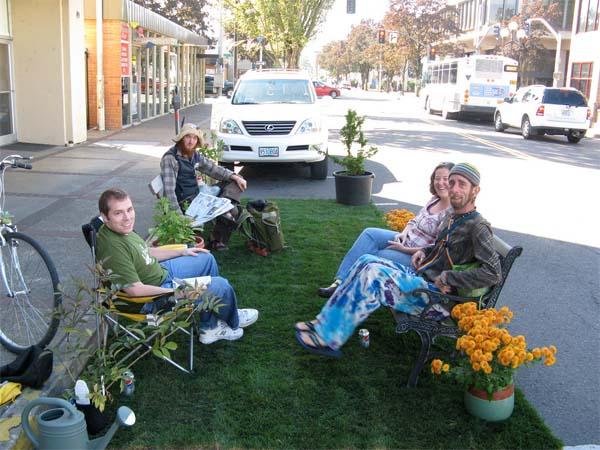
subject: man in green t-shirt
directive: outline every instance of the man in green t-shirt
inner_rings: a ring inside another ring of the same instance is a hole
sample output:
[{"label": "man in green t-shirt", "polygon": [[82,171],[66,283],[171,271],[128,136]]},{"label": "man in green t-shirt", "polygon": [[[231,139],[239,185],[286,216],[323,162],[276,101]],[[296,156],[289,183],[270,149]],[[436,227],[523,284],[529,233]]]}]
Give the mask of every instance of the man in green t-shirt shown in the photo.
[{"label": "man in green t-shirt", "polygon": [[[135,211],[129,195],[123,190],[112,188],[102,192],[99,201],[99,209],[104,225],[100,228],[97,238],[97,257],[105,267],[119,276],[118,282],[126,287],[122,289],[130,296],[149,296],[174,293],[173,280],[206,276],[212,277],[207,290],[218,297],[222,305],[217,312],[202,312],[200,319],[200,343],[208,344],[222,339],[231,340],[239,339],[243,334],[243,328],[255,322],[258,317],[258,311],[254,309],[237,309],[237,301],[235,292],[227,280],[219,276],[217,263],[211,253],[202,248],[189,248],[174,250],[148,247],[143,239],[134,231],[135,219]],[[145,305],[141,312],[146,313],[154,312],[156,305],[151,303]]]}]

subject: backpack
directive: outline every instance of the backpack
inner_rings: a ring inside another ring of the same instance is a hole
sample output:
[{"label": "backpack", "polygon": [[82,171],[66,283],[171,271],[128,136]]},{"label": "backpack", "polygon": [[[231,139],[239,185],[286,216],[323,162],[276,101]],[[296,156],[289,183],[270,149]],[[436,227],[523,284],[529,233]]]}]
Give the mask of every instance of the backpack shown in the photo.
[{"label": "backpack", "polygon": [[281,222],[279,208],[274,202],[270,202],[263,200],[249,201],[246,209],[242,211],[239,219],[239,230],[247,239],[247,245],[249,249],[263,256],[267,256],[269,253],[283,249],[286,245],[281,227]]}]

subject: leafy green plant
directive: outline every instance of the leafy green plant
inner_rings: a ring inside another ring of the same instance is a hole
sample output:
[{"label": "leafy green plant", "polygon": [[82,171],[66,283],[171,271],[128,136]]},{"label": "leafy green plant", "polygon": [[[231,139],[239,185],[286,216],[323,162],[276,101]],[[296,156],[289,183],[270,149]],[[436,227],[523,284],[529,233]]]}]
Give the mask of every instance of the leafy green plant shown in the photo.
[{"label": "leafy green plant", "polygon": [[[90,399],[93,405],[103,412],[107,402],[112,401],[111,388],[118,384],[120,393],[124,390],[123,373],[151,352],[157,356],[171,357],[171,352],[177,349],[177,345],[172,336],[178,328],[188,329],[192,320],[192,314],[208,311],[217,312],[222,305],[219,298],[207,292],[204,285],[183,285],[176,290],[175,297],[179,299],[172,304],[171,310],[156,317],[156,321],[131,322],[126,329],[140,339],[136,340],[124,332],[109,335],[106,322],[99,319],[95,335],[96,317],[100,318],[107,313],[110,303],[117,305],[124,302],[116,295],[125,287],[115,282],[117,275],[105,269],[100,262],[90,269],[94,277],[94,285],[103,286],[99,290],[82,279],[74,279],[75,287],[74,293],[65,292],[61,287],[64,300],[56,313],[64,327],[64,337],[51,348],[60,360],[69,356],[82,364],[62,364],[73,382],[78,378],[84,379],[90,388]],[[135,358],[129,356],[133,346],[146,343],[145,350],[139,352]],[[72,388],[64,393],[67,398],[73,398]],[[86,365],[79,375],[76,368]],[[191,306],[200,300],[202,301],[195,309]]]},{"label": "leafy green plant", "polygon": [[[332,155],[328,155],[334,162],[344,167],[348,175],[363,175],[365,172],[365,160],[375,155],[378,151],[377,147],[372,146],[367,148],[367,140],[362,129],[365,121],[365,116],[359,116],[356,111],[349,109],[345,115],[346,123],[340,130],[340,136],[346,150],[346,156],[340,157]],[[356,151],[356,155],[353,154],[352,147],[355,142],[360,147]]]},{"label": "leafy green plant", "polygon": [[[217,164],[221,158],[223,154],[224,148],[224,143],[222,139],[217,139],[216,132],[211,130],[210,133],[210,139],[206,142],[204,146],[199,147],[196,151],[201,155]],[[206,174],[200,173],[201,174],[196,174],[201,177],[204,183],[209,184],[214,184],[214,180]]]},{"label": "leafy green plant", "polygon": [[155,225],[150,231],[150,236],[156,241],[158,245],[179,244],[191,243],[195,242],[195,231],[192,218],[181,214],[177,211],[171,209],[167,197],[162,197],[157,203],[155,207],[156,214],[153,217]]}]

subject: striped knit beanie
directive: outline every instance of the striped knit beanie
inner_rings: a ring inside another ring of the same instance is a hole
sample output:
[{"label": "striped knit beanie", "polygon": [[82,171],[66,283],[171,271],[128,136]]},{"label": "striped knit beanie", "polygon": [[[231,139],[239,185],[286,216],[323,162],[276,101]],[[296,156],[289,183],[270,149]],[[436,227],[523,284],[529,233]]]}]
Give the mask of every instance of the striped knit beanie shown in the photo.
[{"label": "striped knit beanie", "polygon": [[476,167],[468,163],[458,163],[452,168],[450,172],[450,176],[455,175],[460,175],[466,178],[473,186],[478,186],[480,182],[480,174]]}]

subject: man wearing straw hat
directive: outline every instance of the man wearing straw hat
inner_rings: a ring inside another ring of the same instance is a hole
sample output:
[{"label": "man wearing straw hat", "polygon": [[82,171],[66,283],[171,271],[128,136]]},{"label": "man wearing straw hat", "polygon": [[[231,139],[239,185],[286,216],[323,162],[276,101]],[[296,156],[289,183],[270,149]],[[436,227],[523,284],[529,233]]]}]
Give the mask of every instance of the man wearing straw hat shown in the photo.
[{"label": "man wearing straw hat", "polygon": [[178,135],[173,138],[175,145],[164,154],[161,160],[161,174],[164,192],[170,203],[172,209],[183,213],[184,203],[191,203],[200,191],[197,175],[198,172],[220,181],[218,196],[230,199],[235,206],[232,210],[217,218],[209,246],[213,250],[224,250],[231,234],[236,228],[237,209],[236,205],[240,202],[241,193],[246,189],[247,183],[244,178],[206,158],[198,153],[196,149],[204,145],[203,133],[194,125],[188,122],[181,129]]}]

